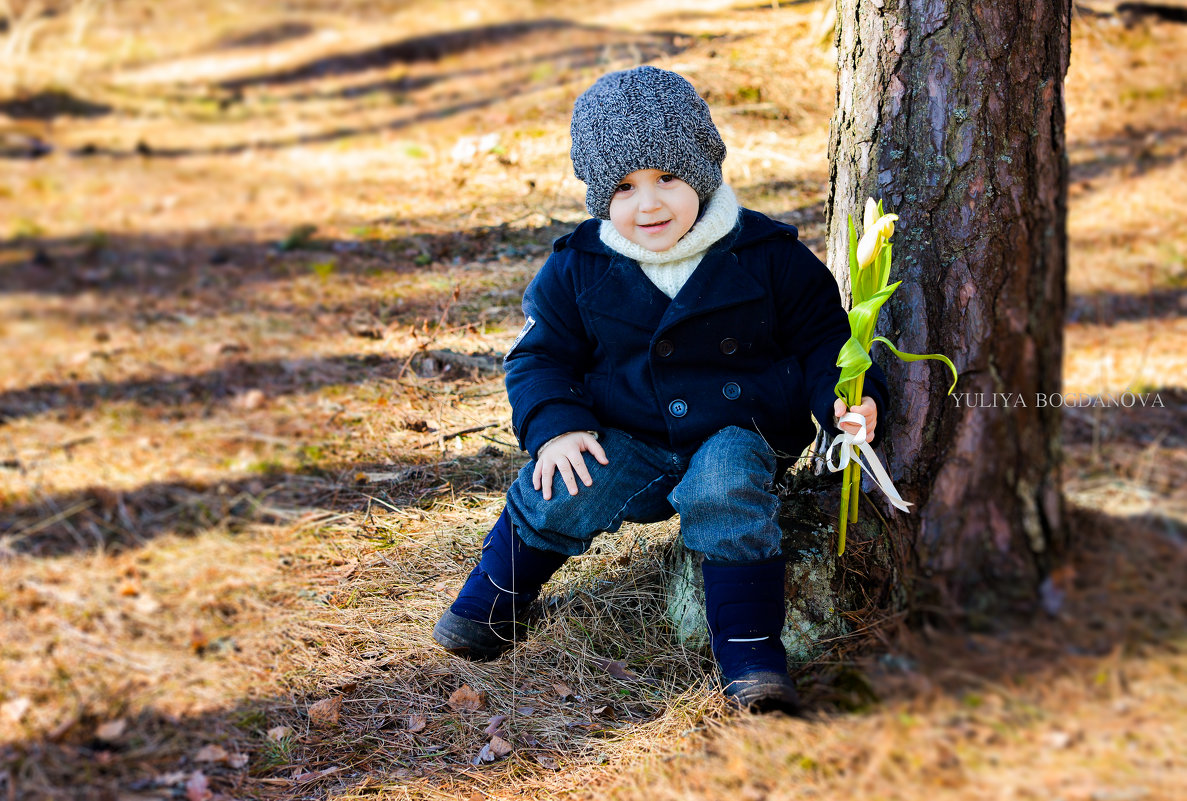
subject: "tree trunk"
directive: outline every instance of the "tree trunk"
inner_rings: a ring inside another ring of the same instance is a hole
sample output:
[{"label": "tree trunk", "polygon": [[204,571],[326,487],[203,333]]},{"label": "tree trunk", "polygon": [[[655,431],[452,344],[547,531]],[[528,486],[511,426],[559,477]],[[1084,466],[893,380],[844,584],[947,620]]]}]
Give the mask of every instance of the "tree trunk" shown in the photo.
[{"label": "tree trunk", "polygon": [[[910,514],[893,512],[867,484],[868,497],[888,520],[890,552],[903,555],[895,570],[915,605],[979,615],[1032,604],[1055,551],[1063,543],[1058,409],[1044,402],[1061,388],[1062,332],[1065,306],[1067,174],[1063,86],[1070,50],[1070,0],[994,3],[963,0],[838,0],[838,85],[830,138],[831,187],[828,211],[829,264],[847,296],[847,214],[860,221],[865,197],[883,198],[886,210],[897,214],[891,279],[903,282],[883,311],[878,330],[906,352],[948,354],[961,372],[956,398],[946,395],[950,374],[935,362],[902,363],[877,344],[872,355],[887,371],[894,402],[878,421],[889,430],[883,456],[904,497],[915,504]],[[851,549],[870,548],[859,527]]]}]

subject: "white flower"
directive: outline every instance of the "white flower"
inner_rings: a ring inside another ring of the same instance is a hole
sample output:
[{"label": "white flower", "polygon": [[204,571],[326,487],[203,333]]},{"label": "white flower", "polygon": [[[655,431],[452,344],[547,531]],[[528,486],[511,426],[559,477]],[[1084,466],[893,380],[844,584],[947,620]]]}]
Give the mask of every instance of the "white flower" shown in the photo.
[{"label": "white flower", "polygon": [[875,221],[870,222],[872,216],[871,209],[874,201],[870,200],[867,204],[865,212],[866,223],[864,232],[858,244],[857,251],[857,259],[860,269],[868,266],[874,261],[886,240],[892,236],[894,231],[894,223],[898,219],[897,215],[890,214],[884,215]]}]

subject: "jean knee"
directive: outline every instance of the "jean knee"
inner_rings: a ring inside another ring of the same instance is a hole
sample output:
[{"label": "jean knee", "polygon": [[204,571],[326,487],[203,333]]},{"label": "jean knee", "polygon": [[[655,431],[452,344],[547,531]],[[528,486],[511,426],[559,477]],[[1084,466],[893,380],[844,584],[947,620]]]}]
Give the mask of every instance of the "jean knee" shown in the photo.
[{"label": "jean knee", "polygon": [[700,496],[710,503],[722,498],[727,499],[739,492],[758,491],[768,493],[772,491],[777,467],[776,456],[764,439],[755,432],[737,427],[730,427],[720,431],[705,441],[692,458],[682,484],[687,483],[686,494]]},{"label": "jean knee", "polygon": [[525,541],[530,545],[575,555],[584,552],[597,534],[617,531],[625,519],[664,519],[673,513],[665,498],[674,482],[660,468],[663,460],[618,432],[611,431],[603,438],[608,465],[601,465],[591,456],[586,456],[586,464],[592,479],[591,487],[578,481],[578,492],[572,496],[561,478],[554,478],[551,498],[547,501],[533,483],[535,461],[524,465],[508,493],[507,504],[513,520]]},{"label": "jean knee", "polygon": [[741,428],[729,428],[711,437],[693,457],[682,481],[672,492],[672,502],[681,514],[682,534],[687,546],[714,559],[725,561],[745,561],[770,558],[779,555],[782,533],[777,521],[780,501],[773,489],[777,458],[761,436]]}]

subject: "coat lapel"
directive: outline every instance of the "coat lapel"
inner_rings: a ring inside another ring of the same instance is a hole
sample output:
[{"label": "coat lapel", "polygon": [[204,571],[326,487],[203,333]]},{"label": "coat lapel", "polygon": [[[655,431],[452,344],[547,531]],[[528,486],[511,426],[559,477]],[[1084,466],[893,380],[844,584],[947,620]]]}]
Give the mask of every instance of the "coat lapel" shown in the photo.
[{"label": "coat lapel", "polygon": [[673,300],[660,321],[660,329],[667,329],[685,320],[739,304],[763,298],[766,292],[761,284],[739,265],[736,253],[727,249],[711,249]]},{"label": "coat lapel", "polygon": [[611,318],[647,331],[655,331],[671,302],[642,272],[637,263],[622,254],[614,253],[604,276],[591,287],[578,296],[577,302],[593,316]]}]

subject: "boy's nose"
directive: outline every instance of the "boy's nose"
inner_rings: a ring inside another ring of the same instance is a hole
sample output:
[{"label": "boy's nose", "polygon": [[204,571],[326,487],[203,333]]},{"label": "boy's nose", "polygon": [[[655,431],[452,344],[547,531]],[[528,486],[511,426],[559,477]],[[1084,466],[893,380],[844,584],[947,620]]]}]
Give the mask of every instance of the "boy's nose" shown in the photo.
[{"label": "boy's nose", "polygon": [[658,196],[653,190],[646,188],[639,193],[639,202],[638,207],[641,212],[650,212],[658,210],[661,206]]}]

